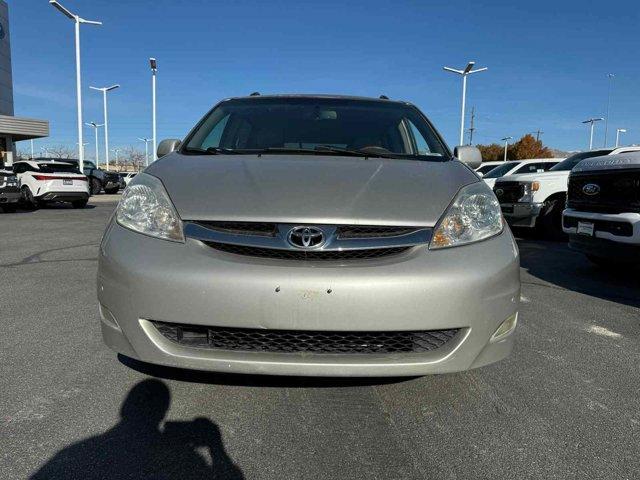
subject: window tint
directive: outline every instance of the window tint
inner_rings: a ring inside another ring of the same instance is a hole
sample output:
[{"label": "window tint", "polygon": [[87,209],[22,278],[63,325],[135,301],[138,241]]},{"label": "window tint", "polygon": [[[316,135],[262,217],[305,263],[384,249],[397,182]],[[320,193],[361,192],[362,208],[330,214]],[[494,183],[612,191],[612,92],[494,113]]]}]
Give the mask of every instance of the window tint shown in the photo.
[{"label": "window tint", "polygon": [[517,166],[521,162],[515,161],[510,161],[498,166],[491,170],[483,178],[497,178],[505,175],[512,169]]},{"label": "window tint", "polygon": [[80,173],[80,172],[77,166],[72,164],[67,164],[61,163],[59,164],[38,164],[39,170],[44,173]]},{"label": "window tint", "polygon": [[369,100],[301,97],[297,98],[258,98],[230,100],[222,103],[210,113],[187,141],[184,150],[197,152],[212,147],[236,150],[238,154],[269,149],[303,149],[312,152],[319,146],[328,146],[352,150],[374,147],[399,155],[449,157],[449,152],[429,124],[414,107],[400,103]]},{"label": "window tint", "polygon": [[550,169],[555,163],[549,162],[540,162],[538,163],[530,163],[523,165],[513,173],[529,173],[544,172]]},{"label": "window tint", "polygon": [[475,171],[485,174],[497,167],[498,166],[494,164],[492,165],[486,165],[482,166]]},{"label": "window tint", "polygon": [[575,165],[581,161],[585,159],[594,157],[599,156],[608,155],[613,149],[602,149],[591,151],[578,153],[571,156],[556,165],[549,170],[552,171],[565,171],[572,170]]}]

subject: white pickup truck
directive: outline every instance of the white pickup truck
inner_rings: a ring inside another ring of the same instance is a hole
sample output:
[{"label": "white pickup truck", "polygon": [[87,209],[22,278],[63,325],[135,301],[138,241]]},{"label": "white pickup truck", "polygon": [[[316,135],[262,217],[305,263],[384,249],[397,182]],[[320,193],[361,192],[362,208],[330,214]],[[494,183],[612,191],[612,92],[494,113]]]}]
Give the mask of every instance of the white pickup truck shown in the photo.
[{"label": "white pickup truck", "polygon": [[640,265],[640,152],[594,158],[582,162],[574,168],[570,174],[567,207],[563,213],[563,231],[569,235],[569,247],[583,253],[596,264],[606,266],[635,263]]},{"label": "white pickup truck", "polygon": [[562,234],[562,214],[566,201],[569,175],[574,167],[583,160],[589,158],[635,151],[640,151],[640,147],[621,147],[614,149],[602,149],[578,153],[569,157],[546,172],[512,175],[498,178],[493,189],[500,203],[504,217],[511,226],[536,228],[546,235],[555,236]]}]

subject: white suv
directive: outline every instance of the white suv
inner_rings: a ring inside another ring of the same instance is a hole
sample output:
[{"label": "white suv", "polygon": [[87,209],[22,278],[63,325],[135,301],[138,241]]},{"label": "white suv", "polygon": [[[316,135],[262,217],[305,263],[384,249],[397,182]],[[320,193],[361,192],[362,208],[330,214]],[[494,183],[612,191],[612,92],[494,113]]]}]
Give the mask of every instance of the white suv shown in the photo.
[{"label": "white suv", "polygon": [[562,158],[545,158],[543,159],[538,159],[516,160],[501,162],[501,165],[495,167],[488,172],[483,176],[483,180],[487,183],[490,188],[493,188],[497,179],[507,175],[531,173],[539,173],[547,171],[565,159]]},{"label": "white suv", "polygon": [[503,214],[508,223],[513,226],[532,228],[536,227],[544,233],[557,236],[562,234],[562,212],[565,206],[568,187],[568,180],[571,170],[582,160],[593,157],[635,151],[640,151],[640,147],[622,147],[614,149],[602,149],[578,153],[569,157],[546,172],[514,175],[498,178],[493,189],[500,202]]},{"label": "white suv", "polygon": [[76,164],[60,161],[18,161],[13,164],[13,171],[17,176],[20,184],[21,200],[28,208],[36,208],[46,202],[70,202],[74,208],[85,208],[89,197],[89,190],[87,177],[80,173]]}]

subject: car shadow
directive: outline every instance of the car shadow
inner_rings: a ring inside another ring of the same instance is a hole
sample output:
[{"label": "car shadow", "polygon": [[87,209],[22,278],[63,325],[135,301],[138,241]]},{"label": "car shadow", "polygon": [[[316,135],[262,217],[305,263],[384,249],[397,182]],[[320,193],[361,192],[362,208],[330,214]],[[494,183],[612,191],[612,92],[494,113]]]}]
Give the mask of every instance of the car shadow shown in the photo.
[{"label": "car shadow", "polygon": [[182,480],[212,478],[235,480],[245,479],[242,471],[230,458],[226,452],[220,431],[216,424],[207,418],[196,418],[191,421],[176,422],[164,420],[171,401],[170,390],[164,382],[156,379],[147,379],[135,385],[129,392],[121,405],[119,422],[104,433],[81,440],[59,451],[34,474],[30,479],[79,478],[87,480],[129,478],[163,480],[178,479]]},{"label": "car shadow", "polygon": [[[595,297],[640,308],[640,269],[627,265],[616,268],[606,269],[592,264],[583,254],[570,250],[567,243],[539,240],[534,238],[520,236],[516,239],[520,250],[520,257],[521,266],[532,276],[548,284]],[[527,279],[523,277],[523,283],[527,284]]]},{"label": "car shadow", "polygon": [[139,372],[156,378],[195,383],[235,386],[284,388],[332,388],[366,386],[370,386],[399,383],[411,380],[417,377],[313,377],[291,376],[236,374],[190,370],[151,364],[118,354],[119,361],[124,365]]}]

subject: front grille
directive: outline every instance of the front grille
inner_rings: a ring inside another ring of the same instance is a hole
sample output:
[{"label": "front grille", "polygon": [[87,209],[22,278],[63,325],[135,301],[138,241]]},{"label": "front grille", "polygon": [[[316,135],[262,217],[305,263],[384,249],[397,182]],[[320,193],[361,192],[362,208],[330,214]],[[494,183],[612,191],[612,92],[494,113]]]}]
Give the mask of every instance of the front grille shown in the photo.
[{"label": "front grille", "polygon": [[206,228],[224,233],[239,235],[261,236],[274,237],[277,232],[277,227],[275,223],[259,222],[239,222],[217,221],[195,221],[192,223],[195,223]]},{"label": "front grille", "polygon": [[524,195],[524,185],[517,182],[504,181],[502,182],[496,182],[494,187],[494,191],[500,203],[517,203]]},{"label": "front grille", "polygon": [[[601,171],[587,174],[571,174],[569,180],[567,206],[575,210],[605,213],[640,212],[640,171],[621,171],[605,172]],[[582,189],[588,184],[597,184],[600,189],[596,195],[586,195]]]},{"label": "front grille", "polygon": [[349,354],[421,353],[435,350],[443,346],[456,335],[459,329],[415,331],[357,332],[253,329],[191,325],[152,321],[155,328],[166,338],[174,342],[187,347],[232,351],[282,353]]},{"label": "front grille", "polygon": [[238,255],[258,257],[275,259],[305,261],[331,261],[367,259],[373,259],[395,255],[408,251],[411,247],[400,247],[374,248],[355,250],[311,251],[265,248],[213,242],[203,242],[213,248],[224,252]]},{"label": "front grille", "polygon": [[356,226],[347,225],[337,227],[337,234],[339,239],[368,238],[380,238],[407,235],[421,229],[421,227],[384,226]]},{"label": "front grille", "polygon": [[622,236],[629,237],[633,235],[633,226],[631,223],[605,220],[596,220],[575,218],[575,217],[564,216],[563,223],[565,228],[577,228],[579,221],[589,222],[594,224],[595,231],[602,232],[607,232],[617,236]]}]

